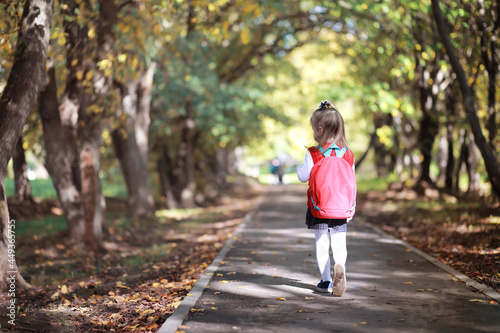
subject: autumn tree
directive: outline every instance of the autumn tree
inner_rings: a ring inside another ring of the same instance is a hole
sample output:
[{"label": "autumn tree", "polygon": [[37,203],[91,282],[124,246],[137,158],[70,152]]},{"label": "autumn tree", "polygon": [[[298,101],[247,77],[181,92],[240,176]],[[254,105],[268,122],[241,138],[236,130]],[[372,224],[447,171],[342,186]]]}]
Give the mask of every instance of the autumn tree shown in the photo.
[{"label": "autumn tree", "polygon": [[13,244],[9,236],[15,227],[9,217],[4,181],[7,173],[7,165],[21,134],[23,125],[35,103],[46,76],[46,59],[53,13],[53,1],[37,0],[27,1],[23,9],[23,15],[20,23],[13,65],[5,88],[0,99],[0,158],[0,232],[1,236],[0,247],[0,286],[2,290],[6,289],[9,272],[16,272],[17,287],[24,287],[26,283],[17,270],[15,256],[9,250]]},{"label": "autumn tree", "polygon": [[[492,188],[497,197],[500,197],[500,172],[497,155],[494,149],[489,143],[484,134],[477,113],[477,108],[474,94],[469,84],[463,68],[457,56],[444,20],[438,0],[432,0],[432,7],[435,20],[444,46],[454,72],[457,77],[458,82],[462,95],[463,103],[470,125],[477,146],[481,152]],[[495,53],[491,56],[495,57]]]}]

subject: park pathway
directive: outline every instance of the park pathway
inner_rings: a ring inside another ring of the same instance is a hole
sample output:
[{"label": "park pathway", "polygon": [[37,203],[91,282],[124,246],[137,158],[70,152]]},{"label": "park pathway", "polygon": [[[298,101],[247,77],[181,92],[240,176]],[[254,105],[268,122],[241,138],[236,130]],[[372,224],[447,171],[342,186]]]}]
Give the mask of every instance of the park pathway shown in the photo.
[{"label": "park pathway", "polygon": [[284,332],[288,333],[303,332],[500,332],[500,305],[492,303],[490,298],[470,287],[448,272],[440,268],[403,243],[378,231],[358,216],[348,226],[347,291],[342,297],[317,292],[314,287],[320,279],[316,265],[313,233],[304,227],[305,203],[305,186],[274,186],[265,194],[257,207],[231,239],[228,246],[207,271],[176,311],[160,329],[159,333],[171,333],[182,331],[190,333],[207,332]]}]

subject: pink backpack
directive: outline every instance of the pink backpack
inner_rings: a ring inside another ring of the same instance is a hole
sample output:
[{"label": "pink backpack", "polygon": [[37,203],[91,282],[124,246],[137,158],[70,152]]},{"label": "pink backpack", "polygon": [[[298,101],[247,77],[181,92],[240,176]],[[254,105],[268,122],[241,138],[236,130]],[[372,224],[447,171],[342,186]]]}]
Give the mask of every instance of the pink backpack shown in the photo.
[{"label": "pink backpack", "polygon": [[350,218],[355,214],[356,198],[356,179],[351,165],[346,158],[353,163],[353,157],[351,151],[349,156],[344,156],[347,150],[344,146],[341,150],[335,143],[323,152],[323,148],[311,147],[309,150],[314,163],[309,179],[308,204],[311,208],[312,215],[319,218],[328,219],[343,219]]}]

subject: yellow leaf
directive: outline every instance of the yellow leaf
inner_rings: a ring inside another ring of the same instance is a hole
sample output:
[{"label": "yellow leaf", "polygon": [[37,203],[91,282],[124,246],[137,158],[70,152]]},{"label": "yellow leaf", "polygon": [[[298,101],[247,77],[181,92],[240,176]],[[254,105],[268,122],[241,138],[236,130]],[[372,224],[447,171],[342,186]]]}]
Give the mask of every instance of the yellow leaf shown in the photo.
[{"label": "yellow leaf", "polygon": [[64,34],[59,34],[58,39],[58,43],[60,46],[64,46],[66,42],[66,39]]},{"label": "yellow leaf", "polygon": [[77,80],[80,80],[78,81],[82,80],[83,76],[83,70],[78,70],[76,74]]},{"label": "yellow leaf", "polygon": [[117,58],[119,62],[120,63],[124,63],[126,61],[127,55],[125,54],[120,54],[120,56],[119,54]]},{"label": "yellow leaf", "polygon": [[55,293],[51,295],[51,299],[55,299],[59,297],[59,292],[55,292]]},{"label": "yellow leaf", "polygon": [[411,285],[414,283],[412,282],[406,282],[403,284],[407,285]]},{"label": "yellow leaf", "polygon": [[221,294],[221,292],[214,292],[214,295]]},{"label": "yellow leaf", "polygon": [[314,297],[305,297],[305,300],[314,300]]},{"label": "yellow leaf", "polygon": [[212,310],[217,310],[217,307],[211,307]]},{"label": "yellow leaf", "polygon": [[244,28],[240,34],[241,42],[245,45],[249,44],[250,40],[250,35],[249,28]]},{"label": "yellow leaf", "polygon": [[168,282],[168,280],[167,279],[163,279],[159,281],[163,284],[167,284]]},{"label": "yellow leaf", "polygon": [[277,297],[276,299],[280,301],[286,301],[286,298],[282,297]]},{"label": "yellow leaf", "polygon": [[146,316],[155,312],[154,310],[150,309],[146,310],[145,310],[139,314],[141,315],[139,316]]},{"label": "yellow leaf", "polygon": [[124,282],[119,281],[116,282],[116,287],[118,288],[131,289],[122,283]]},{"label": "yellow leaf", "polygon": [[65,285],[64,284],[61,288],[61,293],[63,294],[67,294],[68,292],[67,286]]},{"label": "yellow leaf", "polygon": [[95,30],[96,29],[93,28],[89,29],[88,34],[89,39],[91,39],[95,38]]},{"label": "yellow leaf", "polygon": [[134,57],[132,63],[132,69],[136,69],[138,64],[138,57]]},{"label": "yellow leaf", "polygon": [[471,299],[467,301],[471,302],[485,302],[483,300],[477,299]]},{"label": "yellow leaf", "polygon": [[219,282],[221,283],[228,283],[231,281],[223,280],[221,281]]},{"label": "yellow leaf", "polygon": [[204,309],[197,309],[193,308],[189,311],[194,312],[203,312],[206,310]]},{"label": "yellow leaf", "polygon": [[161,284],[158,282],[154,282],[152,285],[152,287],[156,287],[154,288],[159,287],[160,287]]},{"label": "yellow leaf", "polygon": [[365,325],[368,323],[366,322],[359,322],[360,325]]}]

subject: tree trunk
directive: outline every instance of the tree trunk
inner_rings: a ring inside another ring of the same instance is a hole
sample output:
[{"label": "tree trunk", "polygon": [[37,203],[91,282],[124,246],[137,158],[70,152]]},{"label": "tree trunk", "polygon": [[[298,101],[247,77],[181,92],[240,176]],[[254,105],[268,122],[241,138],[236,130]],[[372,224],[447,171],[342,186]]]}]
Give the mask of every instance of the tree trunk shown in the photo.
[{"label": "tree trunk", "polygon": [[47,50],[49,42],[53,11],[53,0],[28,0],[24,5],[16,49],[14,55],[14,62],[4,90],[0,100],[0,290],[9,290],[11,284],[8,279],[12,276],[16,279],[15,289],[29,286],[18,272],[15,256],[9,250],[13,250],[12,245],[11,228],[12,224],[9,215],[4,183],[8,162],[12,156],[13,150],[28,116],[35,103],[45,79],[46,69]]},{"label": "tree trunk", "polygon": [[438,178],[438,183],[440,186],[445,183],[446,177],[447,166],[448,158],[448,149],[449,147],[447,137],[446,135],[440,135],[438,141],[438,145],[437,162],[439,171]]},{"label": "tree trunk", "polygon": [[182,118],[180,126],[181,136],[181,141],[179,148],[177,159],[178,165],[176,169],[176,176],[184,181],[179,183],[181,185],[180,194],[181,205],[185,208],[190,208],[195,207],[195,190],[196,190],[194,174],[194,151],[198,135],[198,131],[195,123],[191,116],[192,112],[191,99],[186,96],[185,104],[186,112],[186,116]]},{"label": "tree trunk", "polygon": [[148,168],[148,133],[150,121],[150,115],[151,87],[155,65],[153,64],[139,79],[130,81],[124,85],[120,85],[122,98],[122,109],[127,120],[112,132],[112,138],[116,153],[121,165],[128,191],[128,203],[129,211],[132,216],[147,216],[154,213],[154,202],[151,190],[150,180],[150,176]]},{"label": "tree trunk", "polygon": [[[80,160],[81,182],[81,193],[84,212],[84,241],[88,248],[95,252],[103,250],[102,244],[103,238],[103,228],[105,213],[105,206],[99,177],[101,146],[103,123],[103,112],[109,108],[107,102],[113,86],[111,74],[107,73],[104,69],[96,66],[93,82],[94,86],[93,96],[84,96],[79,111],[79,118],[77,133],[79,145],[78,149]],[[114,0],[99,0],[99,12],[96,57],[95,61],[96,65],[115,56],[113,48],[115,40],[113,28],[117,20],[117,9]]]},{"label": "tree trunk", "polygon": [[384,178],[387,174],[388,166],[387,168],[386,155],[387,151],[385,145],[378,140],[378,136],[377,135],[377,139],[374,145],[374,153],[375,157],[374,157],[377,174],[378,179],[379,178]]},{"label": "tree trunk", "polygon": [[460,137],[460,151],[459,155],[454,172],[455,180],[455,192],[459,193],[460,191],[460,179],[462,164],[467,162],[468,148],[467,139],[468,135],[466,130],[461,130]]},{"label": "tree trunk", "polygon": [[179,208],[179,203],[176,197],[174,192],[173,167],[171,159],[168,152],[168,149],[165,144],[162,144],[159,153],[160,157],[157,162],[157,169],[159,174],[161,191],[162,195],[165,199],[166,204],[167,208],[171,209],[175,209]]},{"label": "tree trunk", "polygon": [[420,127],[418,136],[418,140],[421,154],[423,159],[420,168],[420,173],[418,182],[425,182],[432,183],[433,181],[430,175],[430,167],[432,159],[432,151],[435,139],[437,135],[438,127],[438,123],[436,117],[436,107],[437,92],[434,92],[429,85],[427,77],[430,77],[435,80],[434,71],[430,72],[428,68],[418,65],[419,77],[418,81],[420,97],[420,106],[422,110],[422,117],[420,120]]},{"label": "tree trunk", "polygon": [[467,151],[468,153],[466,158],[467,160],[466,164],[469,183],[468,186],[468,193],[476,195],[480,193],[480,175],[478,171],[479,161],[479,154],[475,145],[473,136],[469,134],[468,137],[468,142]]},{"label": "tree trunk", "polygon": [[[496,9],[492,1],[491,8],[492,19],[495,19],[492,30],[488,27],[487,23],[478,16],[478,21],[477,25],[480,31],[480,43],[483,62],[488,74],[488,122],[487,127],[489,134],[489,143],[494,150],[497,137],[498,127],[496,123],[496,114],[495,110],[496,102],[496,83],[499,70],[497,44],[498,32],[500,29],[500,4],[497,0]],[[485,7],[484,1],[477,1],[481,12],[485,13],[487,10]]]},{"label": "tree trunk", "polygon": [[13,161],[14,176],[15,184],[15,199],[22,201],[32,201],[30,181],[27,174],[28,168],[25,157],[25,152],[23,146],[23,140],[21,136],[17,143],[12,157]]},{"label": "tree trunk", "polygon": [[[75,180],[73,169],[74,164],[78,162],[77,157],[77,147],[75,135],[71,125],[63,125],[61,119],[57,102],[57,91],[55,70],[52,64],[49,68],[49,82],[40,95],[38,108],[43,128],[43,133],[46,155],[45,165],[50,175],[58,196],[63,212],[67,222],[72,244],[77,248],[81,248],[83,244],[83,235],[84,231],[83,218],[83,209],[81,203],[80,190]],[[64,103],[62,106],[63,110],[68,111]],[[68,84],[66,90],[71,89]]]},{"label": "tree trunk", "polygon": [[456,99],[454,91],[454,84],[452,84],[446,88],[446,102],[445,100],[447,115],[447,131],[446,135],[447,147],[447,159],[445,181],[445,188],[451,191],[453,190],[453,171],[455,167],[454,144],[453,134],[455,125],[456,107]]},{"label": "tree trunk", "polygon": [[455,52],[440,9],[438,0],[432,0],[432,6],[435,19],[442,40],[451,64],[458,81],[462,94],[463,103],[474,137],[475,142],[480,151],[484,161],[487,172],[492,188],[492,192],[500,199],[500,173],[498,161],[496,153],[484,136],[479,119],[477,115],[473,92],[469,85],[464,71]]}]

